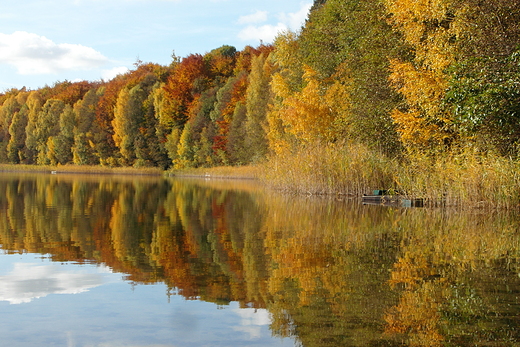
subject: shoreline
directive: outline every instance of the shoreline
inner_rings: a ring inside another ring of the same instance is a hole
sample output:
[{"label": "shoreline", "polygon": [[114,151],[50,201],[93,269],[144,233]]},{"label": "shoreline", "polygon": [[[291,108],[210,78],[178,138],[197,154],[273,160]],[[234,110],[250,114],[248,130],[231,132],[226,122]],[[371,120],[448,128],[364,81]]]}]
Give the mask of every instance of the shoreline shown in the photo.
[{"label": "shoreline", "polygon": [[72,165],[56,166],[45,166],[21,164],[0,164],[0,172],[25,173],[38,173],[61,174],[71,174],[114,175],[139,175],[160,176],[165,172],[159,169],[151,168],[139,169],[135,168],[117,167],[89,166]]},{"label": "shoreline", "polygon": [[239,179],[258,180],[259,167],[226,167],[204,168],[177,170],[162,170],[158,168],[109,167],[99,166],[66,165],[60,166],[45,166],[21,164],[0,164],[0,173],[36,173],[59,174],[107,175],[142,176],[180,177],[223,179]]}]

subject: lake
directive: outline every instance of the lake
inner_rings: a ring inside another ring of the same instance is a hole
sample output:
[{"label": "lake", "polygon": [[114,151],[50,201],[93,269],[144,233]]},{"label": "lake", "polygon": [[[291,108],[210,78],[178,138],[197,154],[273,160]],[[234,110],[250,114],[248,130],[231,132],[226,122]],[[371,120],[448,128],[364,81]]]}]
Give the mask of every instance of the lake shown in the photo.
[{"label": "lake", "polygon": [[4,346],[65,346],[69,347],[168,346],[514,346],[520,345],[520,219],[517,212],[498,211],[387,207],[361,204],[360,199],[288,195],[266,189],[255,181],[163,178],[2,173],[0,179],[0,329]]}]

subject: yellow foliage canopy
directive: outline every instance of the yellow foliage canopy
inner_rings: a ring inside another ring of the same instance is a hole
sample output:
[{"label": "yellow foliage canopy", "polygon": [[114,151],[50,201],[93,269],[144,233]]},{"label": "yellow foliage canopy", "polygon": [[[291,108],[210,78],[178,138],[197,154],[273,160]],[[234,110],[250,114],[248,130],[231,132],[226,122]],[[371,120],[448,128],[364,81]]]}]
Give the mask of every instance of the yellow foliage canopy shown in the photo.
[{"label": "yellow foliage canopy", "polygon": [[448,76],[446,70],[454,61],[455,52],[456,32],[453,25],[455,14],[454,4],[452,0],[385,0],[386,8],[392,14],[391,22],[397,29],[401,31],[405,40],[413,50],[414,56],[412,63],[398,60],[391,61],[391,70],[390,81],[394,87],[404,98],[408,107],[407,110],[393,110],[392,116],[398,127],[402,142],[408,147],[418,147],[427,148],[433,145],[443,145],[451,135],[447,129],[450,122],[450,115],[445,113],[441,106],[447,87]]},{"label": "yellow foliage canopy", "polygon": [[280,111],[280,117],[284,124],[288,125],[288,131],[298,139],[307,142],[317,139],[329,140],[333,137],[334,123],[336,116],[335,105],[338,95],[342,95],[342,89],[336,84],[329,86],[318,79],[317,73],[310,66],[304,66],[304,73],[303,78],[305,85],[301,91],[291,93],[290,89],[281,75],[277,73],[273,78],[273,91],[279,96],[284,98],[282,107]]}]

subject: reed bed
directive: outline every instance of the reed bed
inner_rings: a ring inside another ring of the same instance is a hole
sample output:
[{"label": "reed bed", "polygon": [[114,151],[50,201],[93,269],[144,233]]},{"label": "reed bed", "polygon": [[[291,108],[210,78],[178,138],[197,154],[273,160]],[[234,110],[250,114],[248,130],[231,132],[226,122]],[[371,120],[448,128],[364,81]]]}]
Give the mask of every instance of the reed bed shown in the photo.
[{"label": "reed bed", "polygon": [[413,156],[407,163],[400,166],[395,178],[398,189],[410,196],[419,196],[425,198],[430,204],[435,205],[468,207],[472,208],[477,207],[508,209],[520,207],[520,161],[488,153],[476,153],[468,150],[461,153],[434,158]]},{"label": "reed bed", "polygon": [[281,157],[272,157],[263,167],[261,179],[277,189],[307,194],[326,194],[361,195],[373,187],[373,189],[384,187],[392,188],[395,184],[393,174],[396,169],[397,161],[389,159],[382,155],[377,155],[360,144],[331,144],[327,145],[315,144]]},{"label": "reed bed", "polygon": [[375,189],[393,189],[403,196],[414,198],[423,198],[426,204],[432,206],[455,206],[463,208],[485,208],[514,209],[520,207],[520,164],[518,160],[488,153],[479,153],[470,149],[453,154],[430,156],[410,155],[404,160],[391,159],[360,144],[347,144],[321,145],[317,144],[282,156],[273,157],[264,165],[260,177],[269,185],[277,189],[303,194],[341,194],[357,196],[368,193]]}]

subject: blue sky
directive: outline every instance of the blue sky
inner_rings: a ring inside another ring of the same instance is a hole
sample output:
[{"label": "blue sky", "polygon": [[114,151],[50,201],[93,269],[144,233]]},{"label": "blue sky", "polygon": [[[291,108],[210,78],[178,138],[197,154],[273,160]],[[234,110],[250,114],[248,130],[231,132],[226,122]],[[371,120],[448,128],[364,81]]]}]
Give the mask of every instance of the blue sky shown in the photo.
[{"label": "blue sky", "polygon": [[234,45],[239,51],[247,45],[258,46],[261,42],[270,43],[279,31],[288,29],[298,31],[307,17],[312,0],[3,0],[0,4],[0,92],[13,87],[35,89],[61,81],[112,79],[117,73],[127,71],[138,60],[166,65],[170,63],[172,52],[183,58],[191,53],[205,53],[223,45]]}]

